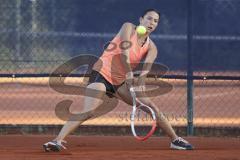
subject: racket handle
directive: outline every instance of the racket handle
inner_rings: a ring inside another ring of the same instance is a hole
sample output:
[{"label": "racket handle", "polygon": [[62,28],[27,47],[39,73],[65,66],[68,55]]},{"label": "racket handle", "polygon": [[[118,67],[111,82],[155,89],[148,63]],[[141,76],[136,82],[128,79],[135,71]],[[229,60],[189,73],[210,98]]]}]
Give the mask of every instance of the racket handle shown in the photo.
[{"label": "racket handle", "polygon": [[134,92],[134,88],[132,87],[130,87],[130,92]]},{"label": "racket handle", "polygon": [[131,96],[135,99],[136,97],[136,95],[133,87],[130,87],[130,90],[129,88]]},{"label": "racket handle", "polygon": [[[131,88],[129,89],[131,94],[132,94],[136,93],[135,92],[133,87],[129,87]],[[133,96],[134,95],[132,95],[132,96]]]}]

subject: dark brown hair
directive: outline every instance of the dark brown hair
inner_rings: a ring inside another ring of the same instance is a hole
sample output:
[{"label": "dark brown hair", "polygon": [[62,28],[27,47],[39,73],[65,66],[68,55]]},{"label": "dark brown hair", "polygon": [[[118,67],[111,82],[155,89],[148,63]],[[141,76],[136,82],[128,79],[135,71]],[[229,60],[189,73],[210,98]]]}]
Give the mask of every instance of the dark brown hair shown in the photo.
[{"label": "dark brown hair", "polygon": [[141,17],[143,17],[149,12],[154,12],[158,14],[160,19],[160,15],[161,15],[159,11],[155,9],[151,8],[152,9],[148,9],[144,11]]}]

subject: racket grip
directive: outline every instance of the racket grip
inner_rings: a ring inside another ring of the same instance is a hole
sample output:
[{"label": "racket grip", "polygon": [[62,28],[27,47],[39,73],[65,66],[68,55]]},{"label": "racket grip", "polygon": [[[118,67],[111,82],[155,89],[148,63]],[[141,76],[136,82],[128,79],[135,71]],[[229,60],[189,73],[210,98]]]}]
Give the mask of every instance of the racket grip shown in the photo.
[{"label": "racket grip", "polygon": [[130,92],[134,92],[134,91],[133,87],[130,87]]},{"label": "racket grip", "polygon": [[136,95],[133,87],[130,87],[130,90],[129,88],[131,96],[134,98],[136,98]]}]

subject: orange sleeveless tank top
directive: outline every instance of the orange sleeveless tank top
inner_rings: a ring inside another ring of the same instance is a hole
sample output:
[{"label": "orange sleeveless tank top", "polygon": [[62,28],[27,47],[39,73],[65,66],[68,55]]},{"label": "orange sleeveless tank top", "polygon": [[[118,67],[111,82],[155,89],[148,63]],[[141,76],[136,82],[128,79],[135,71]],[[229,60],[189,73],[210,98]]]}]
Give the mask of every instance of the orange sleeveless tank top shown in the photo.
[{"label": "orange sleeveless tank top", "polygon": [[[105,49],[102,55],[96,63],[94,64],[93,69],[94,70],[98,71],[105,79],[113,85],[118,85],[122,84],[125,80],[127,71],[126,71],[121,59],[121,51],[122,53],[121,46],[120,47],[122,40],[121,42],[120,36],[117,35],[111,42],[110,45],[108,45],[107,49]],[[137,42],[137,34],[135,31],[134,33],[130,38],[131,46],[129,49],[130,61],[132,70],[138,65],[143,57],[145,57],[148,51],[149,47],[149,36],[147,39],[144,45],[143,46],[139,46]]]}]

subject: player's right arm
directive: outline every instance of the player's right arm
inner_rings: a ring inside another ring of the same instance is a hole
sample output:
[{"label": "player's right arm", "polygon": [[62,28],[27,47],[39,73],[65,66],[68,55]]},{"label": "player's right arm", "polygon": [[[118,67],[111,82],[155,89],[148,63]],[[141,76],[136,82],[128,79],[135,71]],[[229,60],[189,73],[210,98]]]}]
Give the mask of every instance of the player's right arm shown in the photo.
[{"label": "player's right arm", "polygon": [[132,45],[130,39],[132,32],[133,34],[134,29],[134,25],[131,23],[127,22],[123,24],[119,32],[119,34],[121,41],[121,46],[120,46],[122,54],[121,55],[121,60],[123,65],[125,69],[127,74],[126,75],[126,84],[130,87],[132,85],[133,81],[133,75],[130,63],[130,58],[129,51]]}]

